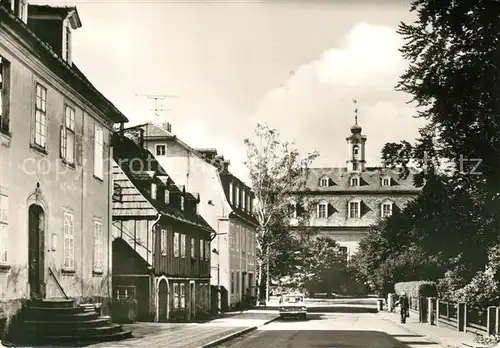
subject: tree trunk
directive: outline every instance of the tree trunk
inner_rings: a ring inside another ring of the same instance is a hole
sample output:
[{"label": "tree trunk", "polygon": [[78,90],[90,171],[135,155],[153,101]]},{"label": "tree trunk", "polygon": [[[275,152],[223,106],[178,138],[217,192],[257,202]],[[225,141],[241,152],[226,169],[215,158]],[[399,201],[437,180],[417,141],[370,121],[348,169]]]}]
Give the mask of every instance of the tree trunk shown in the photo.
[{"label": "tree trunk", "polygon": [[257,271],[257,292],[256,297],[257,295],[257,301],[260,302],[261,297],[262,279],[262,261],[258,260],[257,261],[258,266]]},{"label": "tree trunk", "polygon": [[266,255],[267,253],[266,271],[266,306],[269,301],[269,292],[270,280],[269,267],[270,259],[269,250],[269,246],[267,246]]}]

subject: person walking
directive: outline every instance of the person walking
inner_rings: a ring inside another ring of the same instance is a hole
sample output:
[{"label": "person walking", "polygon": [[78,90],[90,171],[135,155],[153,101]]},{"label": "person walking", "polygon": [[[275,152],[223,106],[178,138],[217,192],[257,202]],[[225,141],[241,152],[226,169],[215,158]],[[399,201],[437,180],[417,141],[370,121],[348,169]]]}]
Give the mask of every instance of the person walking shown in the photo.
[{"label": "person walking", "polygon": [[400,308],[401,322],[403,324],[407,323],[406,322],[406,319],[409,315],[409,300],[405,292],[402,292],[401,295],[395,305],[396,307],[399,303]]}]

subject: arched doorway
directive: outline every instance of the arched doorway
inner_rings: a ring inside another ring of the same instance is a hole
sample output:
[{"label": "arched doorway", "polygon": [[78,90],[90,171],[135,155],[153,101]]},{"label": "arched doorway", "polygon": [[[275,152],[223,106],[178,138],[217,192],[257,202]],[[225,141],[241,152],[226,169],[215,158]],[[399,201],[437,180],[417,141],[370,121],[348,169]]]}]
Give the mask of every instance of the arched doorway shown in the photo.
[{"label": "arched doorway", "polygon": [[168,313],[168,284],[166,280],[167,279],[160,279],[158,287],[158,321],[161,322],[165,322],[167,321]]},{"label": "arched doorway", "polygon": [[29,206],[28,215],[29,215],[28,228],[28,237],[29,239],[28,244],[29,250],[28,254],[29,266],[29,276],[30,298],[45,298],[45,273],[44,250],[45,247],[44,242],[45,241],[44,236],[45,216],[43,208],[39,205],[33,204]]}]

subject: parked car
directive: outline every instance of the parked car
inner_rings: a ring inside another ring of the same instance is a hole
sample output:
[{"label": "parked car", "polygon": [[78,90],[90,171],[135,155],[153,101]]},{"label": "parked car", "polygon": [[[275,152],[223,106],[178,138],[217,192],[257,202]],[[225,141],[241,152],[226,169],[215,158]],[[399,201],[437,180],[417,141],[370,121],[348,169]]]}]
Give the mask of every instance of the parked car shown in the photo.
[{"label": "parked car", "polygon": [[280,318],[293,317],[305,320],[307,317],[307,308],[304,301],[304,296],[301,294],[291,294],[287,295],[282,295],[279,301],[279,306],[280,304],[279,310]]}]

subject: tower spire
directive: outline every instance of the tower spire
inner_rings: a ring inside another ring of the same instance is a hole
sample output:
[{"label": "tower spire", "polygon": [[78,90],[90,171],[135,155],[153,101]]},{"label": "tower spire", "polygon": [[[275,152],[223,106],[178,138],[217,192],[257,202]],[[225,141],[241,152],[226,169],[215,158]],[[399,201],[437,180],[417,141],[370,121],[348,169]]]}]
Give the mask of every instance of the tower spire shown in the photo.
[{"label": "tower spire", "polygon": [[358,115],[357,100],[355,99],[353,99],[354,107],[355,123],[356,127],[358,124]]}]

